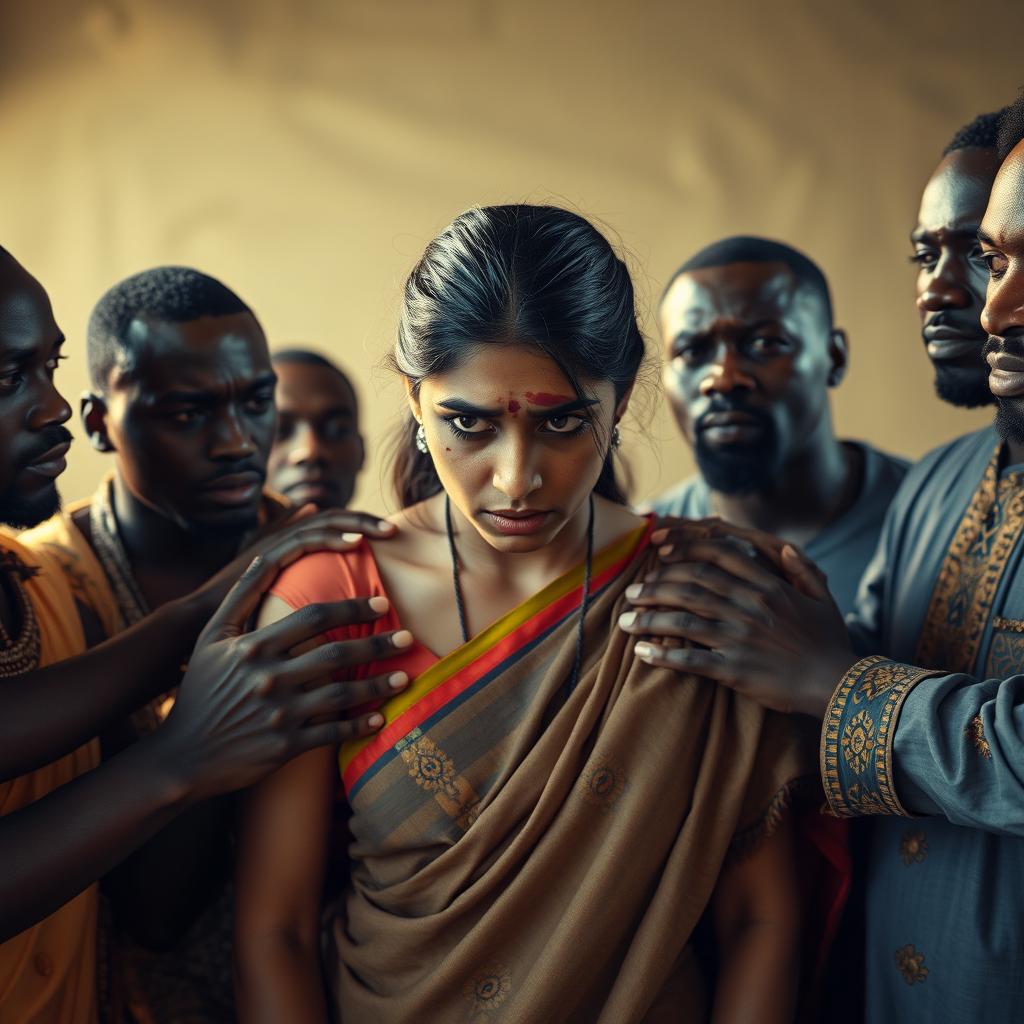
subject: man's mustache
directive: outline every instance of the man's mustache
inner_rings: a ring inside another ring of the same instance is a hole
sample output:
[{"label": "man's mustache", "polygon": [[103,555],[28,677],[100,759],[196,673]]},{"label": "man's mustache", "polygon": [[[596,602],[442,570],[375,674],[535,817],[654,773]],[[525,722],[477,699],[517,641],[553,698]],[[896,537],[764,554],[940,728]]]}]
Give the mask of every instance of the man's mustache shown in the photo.
[{"label": "man's mustache", "polygon": [[744,414],[764,426],[769,428],[772,424],[771,417],[762,410],[750,407],[746,402],[729,399],[719,395],[712,398],[710,404],[698,418],[695,424],[697,431],[706,429],[706,421],[710,415],[735,412]]},{"label": "man's mustache", "polygon": [[1014,331],[1004,336],[989,336],[982,349],[982,356],[985,360],[990,353],[1002,352],[1019,358],[1024,359],[1024,331]]},{"label": "man's mustache", "polygon": [[73,436],[69,430],[62,426],[56,425],[45,428],[38,433],[31,449],[19,456],[19,468],[25,468],[35,463],[55,447],[62,444],[72,444]]}]

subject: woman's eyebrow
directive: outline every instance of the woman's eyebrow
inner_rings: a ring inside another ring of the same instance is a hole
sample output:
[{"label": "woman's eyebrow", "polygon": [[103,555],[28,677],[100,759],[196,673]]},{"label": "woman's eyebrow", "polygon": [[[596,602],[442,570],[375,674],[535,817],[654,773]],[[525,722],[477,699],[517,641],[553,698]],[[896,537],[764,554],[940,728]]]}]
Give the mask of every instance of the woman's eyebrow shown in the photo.
[{"label": "woman's eyebrow", "polygon": [[451,397],[436,402],[438,406],[464,415],[485,418],[495,418],[501,415],[504,410],[500,407],[490,409],[478,406],[456,397]]},{"label": "woman's eyebrow", "polygon": [[598,399],[577,399],[552,407],[546,406],[539,410],[529,410],[529,415],[535,418],[544,419],[558,417],[600,404]]}]

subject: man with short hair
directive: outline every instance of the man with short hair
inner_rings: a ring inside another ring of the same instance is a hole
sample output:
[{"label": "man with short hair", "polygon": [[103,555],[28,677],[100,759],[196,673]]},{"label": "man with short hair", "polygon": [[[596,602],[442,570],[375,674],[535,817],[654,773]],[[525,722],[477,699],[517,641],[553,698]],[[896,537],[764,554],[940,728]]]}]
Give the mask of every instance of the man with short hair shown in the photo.
[{"label": "man with short hair", "polygon": [[269,486],[296,504],[313,503],[320,509],[346,507],[351,499],[365,458],[364,443],[360,432],[358,400],[352,382],[332,361],[314,352],[296,347],[273,353],[272,360],[278,378],[275,402],[277,409],[277,431],[268,464]]},{"label": "man with short hair", "polygon": [[916,225],[911,235],[914,262],[918,267],[916,301],[922,324],[922,335],[935,372],[935,388],[939,397],[952,405],[970,408],[993,403],[981,350],[988,336],[979,323],[988,281],[988,271],[980,259],[977,234],[998,166],[996,151],[998,123],[1005,110],[980,115],[958,131],[943,151],[941,160],[924,189]]},{"label": "man with short hair", "polygon": [[[302,751],[367,734],[380,726],[371,713],[350,722],[336,722],[338,714],[383,692],[387,682],[323,686],[324,674],[381,656],[375,645],[347,644],[325,657],[290,656],[291,649],[340,623],[373,621],[383,611],[363,601],[319,609],[279,631],[261,630],[243,637],[246,622],[281,566],[311,550],[348,548],[337,527],[353,520],[352,514],[307,518],[269,539],[189,595],[168,602],[146,620],[89,653],[67,581],[52,558],[0,533],[0,826],[0,1020],[92,1024],[96,1019],[96,880],[169,822],[197,802],[249,785]],[[0,247],[0,522],[28,526],[60,507],[56,484],[70,440],[63,425],[72,413],[53,382],[64,339],[42,286],[5,250]],[[191,649],[191,660],[174,710],[161,729],[101,764],[96,734],[161,691]]]},{"label": "man with short hair", "polygon": [[714,581],[714,597],[700,586],[676,593],[678,634],[701,644],[703,649],[667,651],[646,642],[637,646],[642,658],[707,675],[773,707],[822,717],[822,780],[831,809],[839,816],[880,815],[873,829],[867,880],[867,1020],[1016,1020],[1024,1003],[1024,906],[1019,883],[1024,867],[1024,643],[1024,415],[1024,94],[1001,121],[998,156],[1002,158],[977,235],[990,278],[981,323],[988,337],[983,350],[997,407],[996,424],[937,448],[910,470],[892,505],[847,631],[814,568],[789,544],[747,530],[746,538],[778,561],[798,587],[782,581],[719,540],[676,540],[677,580],[688,579],[697,560]]},{"label": "man with short hair", "polygon": [[[88,359],[92,389],[82,400],[82,420],[93,447],[114,456],[114,470],[91,497],[25,535],[22,543],[57,557],[73,584],[91,643],[113,636],[167,603],[186,595],[234,559],[259,528],[283,516],[281,503],[263,491],[275,428],[275,375],[263,330],[246,302],[220,281],[189,267],[163,266],[132,275],[109,289],[94,307],[88,326]],[[115,871],[104,885],[114,908],[117,962],[130,1019],[168,1021],[192,1014],[209,1021],[233,1019],[231,967],[232,919],[230,805],[215,801],[191,809]],[[103,736],[104,756],[118,752],[158,726],[174,700],[167,694]]]},{"label": "man with short hair", "polygon": [[658,312],[665,349],[664,385],[682,433],[694,450],[700,472],[652,502],[660,515],[694,518],[718,515],[729,522],[770,532],[802,545],[824,567],[840,608],[851,608],[859,578],[873,552],[887,506],[906,470],[906,462],[863,443],[839,440],[834,434],[828,392],[842,381],[849,358],[846,333],[834,325],[830,290],[821,269],[802,253],[783,243],[740,235],[722,240],[699,251],[682,265],[666,286]]}]

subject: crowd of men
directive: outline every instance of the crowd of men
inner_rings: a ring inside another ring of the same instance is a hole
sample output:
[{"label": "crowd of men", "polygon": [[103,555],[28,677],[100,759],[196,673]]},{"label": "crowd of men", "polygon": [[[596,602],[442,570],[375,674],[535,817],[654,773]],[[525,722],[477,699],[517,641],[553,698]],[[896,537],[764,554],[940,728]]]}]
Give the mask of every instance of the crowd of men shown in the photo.
[{"label": "crowd of men", "polygon": [[[716,241],[685,260],[665,287],[658,307],[666,395],[700,471],[652,503],[656,513],[681,520],[720,518],[698,529],[674,520],[661,534],[662,571],[630,596],[638,611],[621,620],[645,660],[716,679],[774,708],[822,720],[822,795],[836,816],[856,819],[843,852],[854,878],[817,1005],[827,1020],[1014,1020],[1024,1012],[1024,917],[1013,878],[1024,871],[1024,788],[1018,768],[1024,723],[1024,575],[1017,577],[1024,517],[1024,100],[957,131],[925,187],[912,236],[922,337],[940,399],[956,406],[995,406],[993,425],[940,447],[916,464],[834,433],[828,393],[844,379],[851,341],[835,322],[828,280],[812,259],[784,243],[743,236]],[[301,751],[353,736],[346,709],[364,702],[368,692],[327,678],[390,651],[389,634],[336,645],[314,658],[292,652],[333,625],[375,619],[382,609],[370,599],[313,607],[256,632],[249,619],[277,570],[309,550],[350,547],[360,535],[386,538],[392,527],[348,508],[365,456],[355,389],[326,357],[296,347],[272,354],[254,311],[221,281],[188,267],[158,267],[118,282],[94,306],[86,338],[91,390],[81,399],[80,418],[92,447],[111,456],[111,469],[91,497],[61,506],[56,487],[69,450],[71,409],[54,384],[64,340],[43,285],[0,248],[0,520],[13,529],[0,537],[0,1021],[233,1021],[231,966],[234,794]]]}]

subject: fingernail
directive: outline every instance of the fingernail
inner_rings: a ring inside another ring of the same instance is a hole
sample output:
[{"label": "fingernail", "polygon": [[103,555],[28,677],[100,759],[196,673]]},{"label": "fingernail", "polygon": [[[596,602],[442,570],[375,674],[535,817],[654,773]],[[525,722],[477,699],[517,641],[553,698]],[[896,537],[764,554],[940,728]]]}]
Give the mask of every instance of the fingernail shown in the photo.
[{"label": "fingernail", "polygon": [[386,612],[389,607],[389,602],[384,596],[374,596],[369,599],[369,607],[374,611],[380,613]]},{"label": "fingernail", "polygon": [[636,656],[642,659],[647,659],[653,657],[655,653],[655,648],[649,644],[644,642],[635,643],[634,650]]},{"label": "fingernail", "polygon": [[380,728],[384,723],[384,717],[380,714],[372,714],[367,721],[367,725],[371,728]]},{"label": "fingernail", "polygon": [[405,687],[409,680],[409,678],[405,672],[397,672],[389,675],[388,682],[390,687],[397,690]]},{"label": "fingernail", "polygon": [[664,545],[658,549],[659,556],[664,557],[672,553],[674,549],[674,545]]},{"label": "fingernail", "polygon": [[668,529],[660,529],[655,531],[651,535],[651,543],[658,544],[668,536]]},{"label": "fingernail", "polygon": [[638,617],[638,613],[634,611],[630,611],[621,614],[618,621],[619,626],[625,628],[631,627]]},{"label": "fingernail", "polygon": [[625,595],[628,599],[634,599],[640,596],[643,589],[642,584],[633,584],[626,588]]},{"label": "fingernail", "polygon": [[390,531],[396,528],[394,524],[388,521],[380,520],[377,524],[378,528],[384,531]]},{"label": "fingernail", "polygon": [[413,635],[407,630],[401,630],[394,634],[392,640],[394,646],[400,648],[404,648],[412,645],[413,641]]},{"label": "fingernail", "polygon": [[363,538],[362,534],[346,532],[342,534],[342,540],[347,543],[352,544],[358,544]]}]

